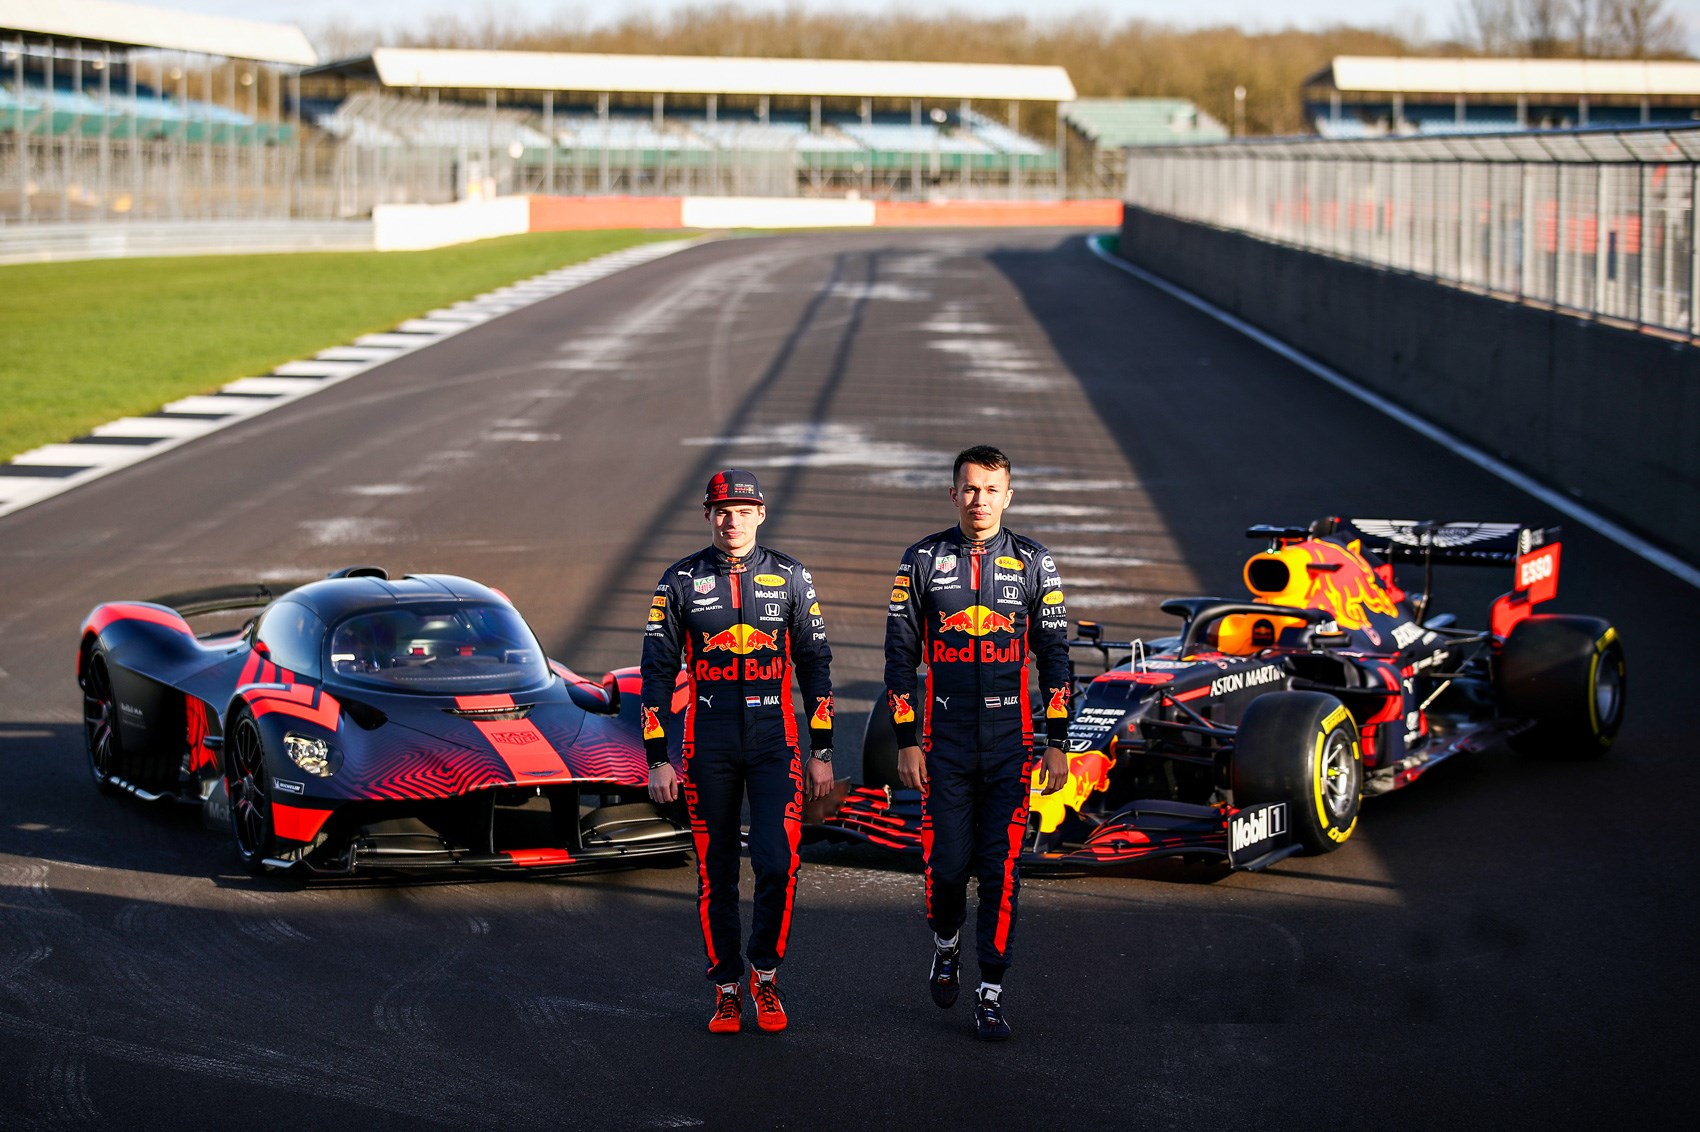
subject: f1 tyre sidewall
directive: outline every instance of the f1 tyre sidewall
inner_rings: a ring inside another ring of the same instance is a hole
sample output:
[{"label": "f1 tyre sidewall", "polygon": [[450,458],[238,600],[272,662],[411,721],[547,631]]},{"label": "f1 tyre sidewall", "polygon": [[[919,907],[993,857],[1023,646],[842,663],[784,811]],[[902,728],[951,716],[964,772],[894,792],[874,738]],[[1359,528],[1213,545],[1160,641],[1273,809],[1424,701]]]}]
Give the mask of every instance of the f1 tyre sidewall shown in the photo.
[{"label": "f1 tyre sidewall", "polygon": [[1317,854],[1333,851],[1354,833],[1361,802],[1363,775],[1361,744],[1355,721],[1340,700],[1323,692],[1272,692],[1253,701],[1240,721],[1229,766],[1235,804],[1240,807],[1273,802],[1288,802],[1293,837],[1306,853]]},{"label": "f1 tyre sidewall", "polygon": [[1602,756],[1613,744],[1623,722],[1627,694],[1626,661],[1623,645],[1614,627],[1604,619],[1564,615],[1533,616],[1517,624],[1502,644],[1495,668],[1495,685],[1502,711],[1509,718],[1529,721],[1533,725],[1510,741],[1516,749],[1538,755],[1585,758]]}]

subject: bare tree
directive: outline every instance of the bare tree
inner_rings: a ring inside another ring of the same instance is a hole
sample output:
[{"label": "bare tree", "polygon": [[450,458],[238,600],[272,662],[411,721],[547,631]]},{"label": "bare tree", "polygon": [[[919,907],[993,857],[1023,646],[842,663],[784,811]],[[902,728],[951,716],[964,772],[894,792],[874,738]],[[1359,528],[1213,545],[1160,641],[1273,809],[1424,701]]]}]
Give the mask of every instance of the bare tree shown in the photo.
[{"label": "bare tree", "polygon": [[1665,0],[1599,0],[1601,37],[1607,53],[1622,57],[1640,59],[1683,54],[1684,36],[1680,22],[1674,14],[1666,10]]},{"label": "bare tree", "polygon": [[1455,35],[1462,42],[1487,55],[1507,55],[1516,53],[1521,48],[1517,0],[1459,0],[1455,21]]},{"label": "bare tree", "polygon": [[1540,58],[1546,58],[1574,54],[1574,43],[1565,34],[1571,22],[1571,0],[1522,0],[1517,14],[1522,50],[1528,55]]}]

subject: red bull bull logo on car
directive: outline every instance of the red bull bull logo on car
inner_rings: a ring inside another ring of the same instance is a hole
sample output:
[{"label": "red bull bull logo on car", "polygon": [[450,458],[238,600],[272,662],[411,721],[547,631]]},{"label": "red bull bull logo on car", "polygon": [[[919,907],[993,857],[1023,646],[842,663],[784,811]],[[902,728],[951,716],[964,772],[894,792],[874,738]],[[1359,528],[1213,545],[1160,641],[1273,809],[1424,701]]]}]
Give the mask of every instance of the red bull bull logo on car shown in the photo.
[{"label": "red bull bull logo on car", "polygon": [[1106,789],[1109,784],[1109,774],[1115,763],[1114,757],[1099,751],[1089,751],[1069,756],[1069,778],[1062,789],[1048,796],[1043,794],[1042,764],[1035,766],[1030,784],[1030,811],[1040,818],[1040,832],[1047,833],[1056,831],[1069,809],[1078,811],[1092,793]]},{"label": "red bull bull logo on car", "polygon": [[960,631],[978,637],[997,632],[1014,632],[1015,624],[1011,617],[981,605],[973,605],[959,612],[948,614],[941,612],[940,631]]},{"label": "red bull bull logo on car", "polygon": [[736,624],[713,634],[703,633],[704,642],[703,651],[725,650],[738,655],[745,655],[760,649],[774,650],[779,646],[775,636],[744,624]]}]

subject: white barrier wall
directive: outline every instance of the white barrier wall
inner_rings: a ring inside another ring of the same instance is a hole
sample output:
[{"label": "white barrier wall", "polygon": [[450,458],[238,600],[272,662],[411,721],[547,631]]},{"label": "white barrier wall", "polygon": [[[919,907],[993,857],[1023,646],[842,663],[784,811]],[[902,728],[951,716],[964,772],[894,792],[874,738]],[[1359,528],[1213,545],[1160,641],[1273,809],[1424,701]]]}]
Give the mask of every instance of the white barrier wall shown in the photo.
[{"label": "white barrier wall", "polygon": [[708,197],[685,197],[682,203],[682,227],[702,229],[761,228],[863,227],[873,225],[875,217],[875,202],[834,199]]},{"label": "white barrier wall", "polygon": [[530,231],[530,206],[528,197],[516,196],[479,201],[463,201],[442,205],[386,204],[375,206],[373,214],[375,250],[385,251],[429,249],[493,237],[522,234]]},{"label": "white barrier wall", "polygon": [[307,251],[370,251],[373,246],[373,225],[368,221],[245,220],[241,221],[127,221],[17,225],[0,228],[0,265],[146,256],[284,253]]}]

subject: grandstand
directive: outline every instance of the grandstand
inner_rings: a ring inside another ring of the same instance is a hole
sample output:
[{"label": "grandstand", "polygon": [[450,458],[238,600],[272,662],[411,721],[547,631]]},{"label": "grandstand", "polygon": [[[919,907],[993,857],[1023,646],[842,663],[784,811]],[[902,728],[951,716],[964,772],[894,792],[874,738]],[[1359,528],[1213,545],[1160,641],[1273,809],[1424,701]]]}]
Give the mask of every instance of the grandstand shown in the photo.
[{"label": "grandstand", "polygon": [[1068,103],[1063,110],[1065,122],[1099,150],[1119,150],[1137,146],[1195,144],[1227,140],[1228,130],[1189,100],[1166,98],[1087,98]]},{"label": "grandstand", "polygon": [[1511,132],[1530,129],[1691,124],[1700,117],[1700,63],[1573,59],[1372,57],[1339,56],[1303,84],[1305,116],[1323,138],[1345,139],[1436,134]]},{"label": "grandstand", "polygon": [[301,68],[318,60],[298,27],[96,0],[0,0],[0,222],[134,218],[258,218],[302,213],[299,122],[285,116],[286,87]]},{"label": "grandstand", "polygon": [[1227,140],[1229,131],[1189,100],[1168,98],[1090,98],[1075,100],[1062,108],[1063,120],[1080,141],[1079,147],[1089,153],[1094,181],[1120,196],[1125,172],[1125,150],[1138,147],[1201,144]]},{"label": "grandstand", "polygon": [[[305,119],[348,143],[368,199],[440,200],[528,192],[858,196],[905,199],[1060,195],[1066,172],[1063,146],[1045,144],[1018,129],[1022,102],[1063,103],[1075,94],[1065,71],[1057,67],[378,48],[371,55],[310,69],[302,76]],[[1001,102],[1004,122],[985,111]]]}]

